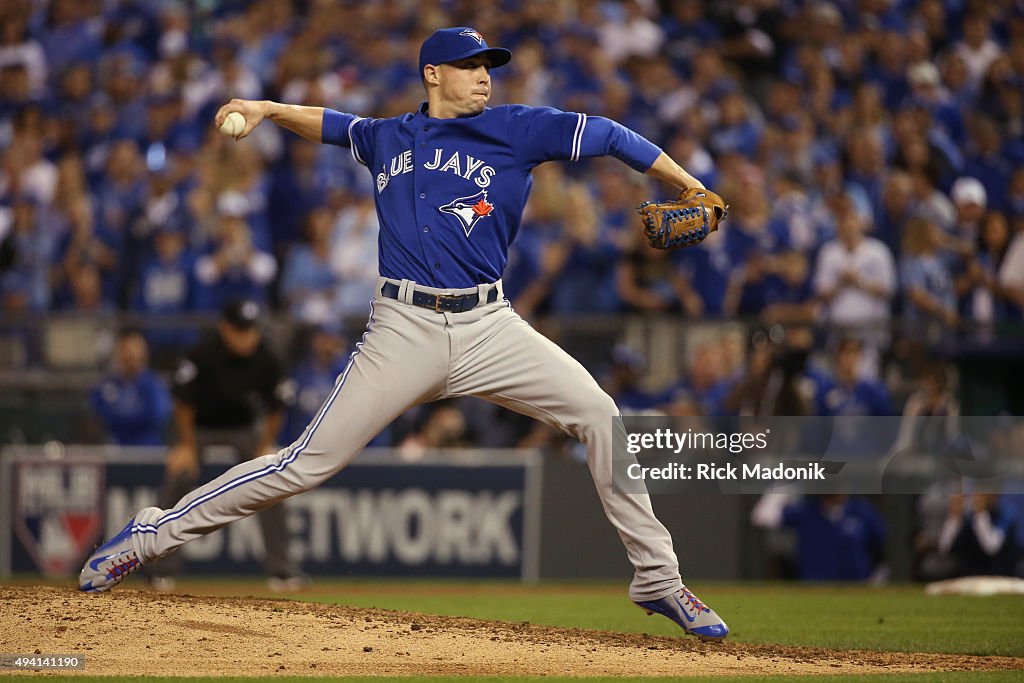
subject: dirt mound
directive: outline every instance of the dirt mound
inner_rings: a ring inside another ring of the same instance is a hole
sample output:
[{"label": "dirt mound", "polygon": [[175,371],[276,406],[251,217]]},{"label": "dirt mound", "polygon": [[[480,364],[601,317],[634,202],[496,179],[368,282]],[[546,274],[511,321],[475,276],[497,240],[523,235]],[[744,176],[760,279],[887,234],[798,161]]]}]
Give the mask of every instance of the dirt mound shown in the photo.
[{"label": "dirt mound", "polygon": [[85,655],[87,675],[257,675],[278,673],[328,675],[542,675],[621,676],[878,673],[904,671],[1024,669],[1024,659],[1014,658],[833,650],[735,643],[704,643],[691,638],[668,638],[446,617],[280,600],[173,596],[119,589],[108,594],[86,595],[69,588],[10,586],[0,588],[0,652]]}]

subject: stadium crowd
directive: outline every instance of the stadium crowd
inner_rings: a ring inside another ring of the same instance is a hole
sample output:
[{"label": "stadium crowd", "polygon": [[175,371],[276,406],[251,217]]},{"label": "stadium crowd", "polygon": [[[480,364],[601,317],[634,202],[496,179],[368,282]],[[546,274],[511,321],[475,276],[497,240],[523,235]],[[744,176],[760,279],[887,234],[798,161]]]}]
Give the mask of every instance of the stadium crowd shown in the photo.
[{"label": "stadium crowd", "polygon": [[[317,104],[369,116],[389,116],[416,108],[422,91],[411,56],[436,25],[465,23],[516,52],[511,67],[495,71],[495,103],[522,102],[610,116],[655,141],[732,204],[724,230],[695,248],[668,253],[647,248],[633,210],[642,200],[668,193],[615,161],[541,165],[523,227],[511,250],[504,291],[527,319],[615,313],[661,314],[692,321],[744,319],[770,328],[815,325],[827,331],[808,340],[796,329],[783,344],[746,343],[726,333],[694,348],[681,378],[642,382],[644,360],[624,348],[599,369],[625,410],[673,405],[677,411],[715,414],[766,409],[804,414],[893,413],[883,362],[901,351],[900,337],[934,348],[959,330],[990,331],[1021,323],[1024,297],[1024,4],[949,0],[864,0],[848,2],[666,0],[465,2],[456,0],[357,2],[261,0],[194,4],[135,0],[11,0],[0,11],[0,307],[7,332],[47,311],[76,312],[112,321],[117,312],[138,312],[149,322],[187,312],[215,311],[239,297],[254,299],[294,321],[337,330],[337,322],[363,319],[376,279],[376,226],[372,180],[342,149],[311,144],[266,125],[238,144],[210,125],[216,108],[232,96]],[[762,395],[769,369],[813,352],[831,369],[799,405],[766,406]],[[159,352],[177,354],[196,339],[193,331],[156,325],[145,336]],[[904,400],[916,386],[895,388]]]},{"label": "stadium crowd", "polygon": [[792,0],[584,2],[569,0],[480,3],[450,1],[177,3],[134,0],[11,0],[0,12],[0,301],[5,312],[120,309],[159,313],[216,309],[229,298],[249,296],[311,322],[363,313],[375,278],[375,224],[370,177],[340,149],[310,145],[265,125],[241,145],[215,133],[210,123],[215,108],[232,96],[312,103],[370,116],[386,116],[416,108],[422,89],[411,56],[434,25],[468,23],[517,55],[509,69],[496,71],[496,103],[518,101],[613,117],[655,141],[732,204],[726,231],[700,247],[666,255],[644,248],[632,208],[653,193],[644,178],[613,162],[539,168],[533,201],[506,275],[506,290],[523,315],[661,311],[699,319],[757,315],[784,321],[885,322],[894,314],[921,328],[1020,320],[1024,293],[1024,6],[1005,2],[874,0],[835,3]]}]

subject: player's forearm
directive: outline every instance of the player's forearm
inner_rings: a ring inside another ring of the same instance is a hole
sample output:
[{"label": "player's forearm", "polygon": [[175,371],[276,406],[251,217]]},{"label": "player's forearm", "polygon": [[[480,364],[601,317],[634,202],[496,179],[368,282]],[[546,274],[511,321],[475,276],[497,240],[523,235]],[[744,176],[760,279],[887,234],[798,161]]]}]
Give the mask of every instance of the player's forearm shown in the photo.
[{"label": "player's forearm", "polygon": [[704,185],[684,169],[663,151],[656,159],[653,165],[648,169],[647,174],[664,183],[683,189],[695,187],[704,189]]},{"label": "player's forearm", "polygon": [[307,140],[318,143],[322,142],[322,125],[324,108],[310,106],[287,104],[268,101],[264,104],[267,108],[266,118],[280,126],[297,134]]},{"label": "player's forearm", "polygon": [[195,409],[191,406],[175,400],[173,412],[174,421],[179,445],[194,448],[196,444],[195,421]]},{"label": "player's forearm", "polygon": [[269,451],[275,443],[280,433],[283,421],[283,411],[276,410],[267,414],[264,419],[262,429],[262,433],[259,445],[260,452],[256,454],[257,456],[267,454],[263,451]]}]

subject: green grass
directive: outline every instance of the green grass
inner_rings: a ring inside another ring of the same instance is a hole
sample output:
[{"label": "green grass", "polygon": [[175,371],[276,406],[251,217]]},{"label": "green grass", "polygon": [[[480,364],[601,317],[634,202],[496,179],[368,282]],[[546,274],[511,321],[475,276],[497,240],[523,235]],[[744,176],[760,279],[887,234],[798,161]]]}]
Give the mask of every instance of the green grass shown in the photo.
[{"label": "green grass", "polygon": [[[862,585],[812,586],[789,584],[700,584],[693,587],[729,623],[735,641],[833,648],[994,655],[1024,657],[1024,596],[970,597],[927,597],[920,586],[906,585],[876,588]],[[381,581],[320,579],[297,599],[319,602],[557,626],[674,636],[680,633],[672,623],[657,615],[649,617],[629,603],[623,584],[547,582],[536,586],[486,581]],[[261,583],[241,584],[183,581],[179,590],[197,593],[265,594]]]},{"label": "green grass", "polygon": [[[953,596],[929,597],[917,586],[876,588],[857,586],[732,585],[700,585],[699,593],[729,624],[736,641],[834,648],[997,655],[1024,657],[1024,596],[976,598]],[[511,621],[528,621],[538,624],[675,636],[679,629],[659,616],[648,617],[628,603],[622,587],[568,585],[565,592],[553,590],[551,584],[536,588],[511,586],[496,591],[493,586],[466,584],[460,591],[438,590],[437,584],[404,582],[400,584],[367,584],[348,591],[343,583],[333,589],[321,589],[306,599],[342,604]]]}]

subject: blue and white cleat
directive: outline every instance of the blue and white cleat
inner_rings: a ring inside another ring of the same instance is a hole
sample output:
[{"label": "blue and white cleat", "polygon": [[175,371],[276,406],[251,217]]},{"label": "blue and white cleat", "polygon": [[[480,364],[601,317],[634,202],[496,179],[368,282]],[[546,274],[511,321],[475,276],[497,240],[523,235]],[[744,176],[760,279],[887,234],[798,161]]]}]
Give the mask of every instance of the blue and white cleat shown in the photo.
[{"label": "blue and white cleat", "polygon": [[702,640],[723,640],[729,633],[728,627],[718,615],[703,603],[684,585],[679,592],[654,601],[635,603],[650,615],[656,613],[664,615],[680,626],[688,634],[696,636]]},{"label": "blue and white cleat", "polygon": [[129,575],[138,572],[142,567],[142,563],[138,557],[132,542],[132,527],[136,518],[133,517],[118,534],[96,549],[87,560],[80,573],[79,582],[80,591],[89,592],[101,592],[108,591]]}]

